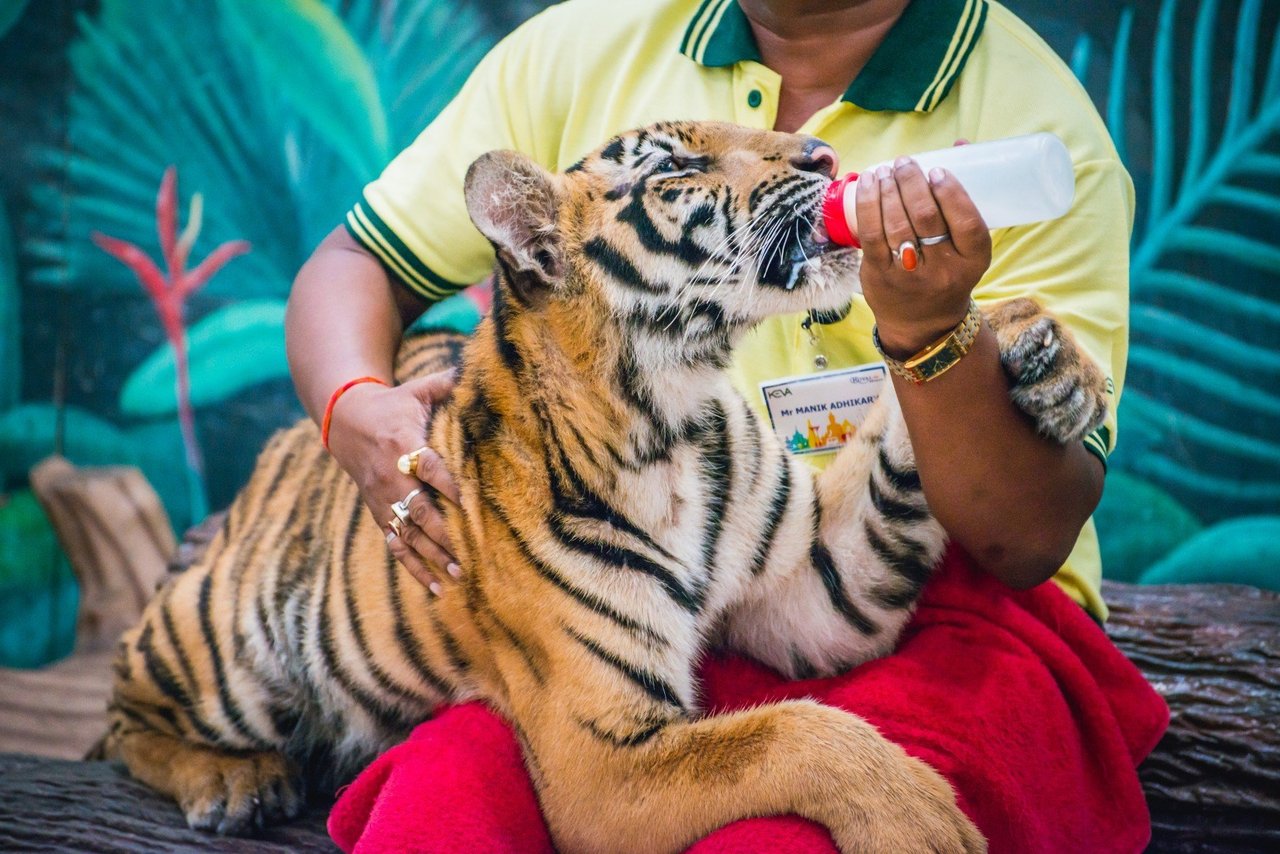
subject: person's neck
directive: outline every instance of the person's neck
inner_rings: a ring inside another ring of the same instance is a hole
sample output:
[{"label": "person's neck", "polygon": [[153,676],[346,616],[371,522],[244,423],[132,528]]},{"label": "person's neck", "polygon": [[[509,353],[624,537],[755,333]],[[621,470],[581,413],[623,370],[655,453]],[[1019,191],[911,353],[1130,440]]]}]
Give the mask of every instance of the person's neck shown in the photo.
[{"label": "person's neck", "polygon": [[783,78],[775,130],[794,131],[816,111],[836,100],[864,67],[911,0],[738,0],[749,21],[764,63]]}]

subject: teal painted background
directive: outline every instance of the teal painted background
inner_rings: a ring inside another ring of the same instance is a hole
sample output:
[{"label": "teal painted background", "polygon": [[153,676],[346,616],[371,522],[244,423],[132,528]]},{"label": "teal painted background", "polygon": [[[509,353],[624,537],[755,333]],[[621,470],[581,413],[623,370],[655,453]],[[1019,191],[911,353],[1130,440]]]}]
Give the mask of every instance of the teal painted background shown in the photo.
[{"label": "teal painted background", "polygon": [[[68,652],[74,628],[75,586],[42,515],[26,489],[25,470],[56,448],[80,464],[128,463],[140,466],[158,490],[178,530],[230,500],[269,432],[302,414],[288,384],[282,341],[283,303],[292,274],[369,178],[447,102],[477,60],[497,39],[542,3],[465,0],[219,0],[178,5],[166,0],[0,0],[0,345],[0,663],[33,665]],[[1133,240],[1133,337],[1120,437],[1099,516],[1106,575],[1130,581],[1233,580],[1280,588],[1280,4],[1263,0],[1136,0],[1130,4],[1009,0],[1066,60],[1094,98],[1135,180],[1140,208]],[[465,327],[477,318],[477,301],[464,296],[436,309],[436,318]],[[160,190],[169,166],[175,182]]]}]

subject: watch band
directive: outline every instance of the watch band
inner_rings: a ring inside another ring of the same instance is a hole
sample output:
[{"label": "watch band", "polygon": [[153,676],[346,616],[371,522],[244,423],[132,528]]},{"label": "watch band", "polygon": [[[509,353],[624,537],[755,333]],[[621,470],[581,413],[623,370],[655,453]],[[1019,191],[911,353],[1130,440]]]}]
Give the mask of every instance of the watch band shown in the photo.
[{"label": "watch band", "polygon": [[886,365],[890,371],[918,385],[929,381],[943,374],[969,352],[981,326],[982,315],[975,301],[970,298],[968,311],[964,319],[950,332],[904,361],[897,360],[886,354],[880,340],[877,329],[873,326],[872,334],[873,344],[884,359]]}]

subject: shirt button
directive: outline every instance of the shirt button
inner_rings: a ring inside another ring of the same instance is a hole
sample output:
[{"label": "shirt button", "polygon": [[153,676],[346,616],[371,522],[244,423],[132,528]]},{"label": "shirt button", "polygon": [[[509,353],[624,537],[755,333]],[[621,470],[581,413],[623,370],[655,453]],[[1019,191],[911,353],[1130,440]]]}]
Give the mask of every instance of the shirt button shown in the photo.
[{"label": "shirt button", "polygon": [[752,89],[749,93],[747,97],[748,106],[753,109],[760,107],[763,99],[761,91],[757,89]]}]

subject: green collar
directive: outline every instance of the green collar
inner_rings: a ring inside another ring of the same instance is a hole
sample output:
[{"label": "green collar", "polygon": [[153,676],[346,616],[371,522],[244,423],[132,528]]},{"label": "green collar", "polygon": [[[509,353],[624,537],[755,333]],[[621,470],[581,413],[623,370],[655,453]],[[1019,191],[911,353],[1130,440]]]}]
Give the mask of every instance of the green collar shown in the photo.
[{"label": "green collar", "polygon": [[[912,0],[861,72],[844,93],[841,99],[871,111],[930,112],[944,99],[961,72],[982,31],[988,7],[987,0]],[[683,54],[706,67],[724,67],[744,61],[762,62],[750,25],[737,0],[702,0],[686,31],[680,49]]]}]

